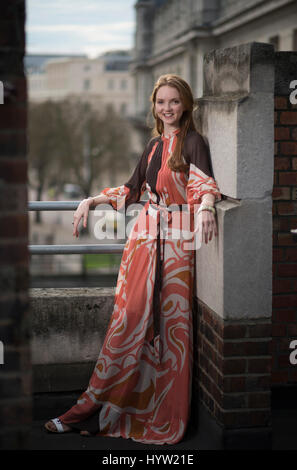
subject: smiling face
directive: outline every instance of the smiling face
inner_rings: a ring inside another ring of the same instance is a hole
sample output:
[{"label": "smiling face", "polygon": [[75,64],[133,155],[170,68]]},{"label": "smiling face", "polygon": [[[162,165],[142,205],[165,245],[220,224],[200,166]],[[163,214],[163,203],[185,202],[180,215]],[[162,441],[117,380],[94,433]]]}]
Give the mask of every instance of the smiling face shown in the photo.
[{"label": "smiling face", "polygon": [[165,85],[160,87],[156,94],[155,107],[155,115],[163,122],[164,128],[164,134],[167,135],[173,131],[179,128],[179,123],[185,109],[180,97],[179,91],[174,87]]}]

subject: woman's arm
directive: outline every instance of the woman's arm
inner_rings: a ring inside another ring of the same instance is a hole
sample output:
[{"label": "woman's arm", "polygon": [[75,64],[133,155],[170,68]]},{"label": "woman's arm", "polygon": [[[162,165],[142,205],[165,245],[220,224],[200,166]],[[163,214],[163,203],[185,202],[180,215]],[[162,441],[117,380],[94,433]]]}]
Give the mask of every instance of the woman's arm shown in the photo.
[{"label": "woman's arm", "polygon": [[109,203],[109,198],[107,197],[103,194],[99,194],[98,196],[90,197],[81,201],[79,205],[74,213],[73,218],[73,236],[79,237],[78,226],[79,224],[81,219],[83,219],[83,226],[86,227],[87,225],[87,221],[90,208],[95,208],[98,204],[105,203]]},{"label": "woman's arm", "polygon": [[206,243],[212,239],[212,235],[217,235],[217,227],[214,214],[209,210],[203,210],[198,213],[200,206],[209,206],[214,207],[215,202],[221,200],[221,194],[211,172],[210,167],[209,153],[204,140],[201,135],[193,131],[187,136],[184,147],[185,157],[189,164],[189,176],[187,188],[187,197],[189,210],[194,213],[195,219],[195,232],[201,232],[202,238]]},{"label": "woman's arm", "polygon": [[199,205],[203,202],[204,205],[209,205],[213,206],[215,202],[221,200],[221,194],[210,170],[210,158],[208,149],[201,135],[194,131],[192,131],[187,136],[185,140],[183,149],[185,158],[189,165],[189,174],[187,188],[186,187],[188,205],[191,212],[195,212],[199,209]]},{"label": "woman's arm", "polygon": [[87,198],[90,200],[89,205],[90,208],[94,208],[99,204],[107,204],[109,203],[109,199],[106,195],[102,194],[100,194],[98,195],[93,197]]},{"label": "woman's arm", "polygon": [[[208,210],[204,210],[195,216],[197,217],[195,231],[201,231],[202,236],[202,240],[204,240],[206,244],[211,240],[213,235],[216,236],[218,235],[218,232],[216,220],[214,214]],[[215,194],[207,193],[201,197],[201,202],[202,200],[201,206],[203,205],[214,207],[214,203],[216,198]]]},{"label": "woman's arm", "polygon": [[213,207],[215,202],[216,196],[214,194],[210,193],[205,193],[201,198],[202,204],[204,205],[208,205]]},{"label": "woman's arm", "polygon": [[94,208],[100,204],[111,204],[114,210],[121,209],[124,203],[125,208],[130,204],[138,201],[145,189],[145,174],[147,166],[147,159],[152,147],[154,139],[152,139],[146,146],[131,177],[124,185],[113,188],[106,187],[99,195],[85,199],[81,202],[74,213],[73,232],[73,236],[79,237],[78,226],[81,219],[83,219],[83,226],[86,227],[87,223],[88,215],[90,208]]}]

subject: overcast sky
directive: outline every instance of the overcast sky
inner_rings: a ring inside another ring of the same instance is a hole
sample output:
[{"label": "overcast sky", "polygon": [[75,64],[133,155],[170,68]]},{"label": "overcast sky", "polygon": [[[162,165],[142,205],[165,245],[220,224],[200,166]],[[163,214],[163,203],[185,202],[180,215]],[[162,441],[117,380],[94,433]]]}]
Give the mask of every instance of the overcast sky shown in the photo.
[{"label": "overcast sky", "polygon": [[73,53],[86,54],[90,57],[94,57],[108,50],[119,49],[132,49],[134,40],[135,14],[134,5],[137,0],[27,0],[27,14],[26,29],[27,53]]}]

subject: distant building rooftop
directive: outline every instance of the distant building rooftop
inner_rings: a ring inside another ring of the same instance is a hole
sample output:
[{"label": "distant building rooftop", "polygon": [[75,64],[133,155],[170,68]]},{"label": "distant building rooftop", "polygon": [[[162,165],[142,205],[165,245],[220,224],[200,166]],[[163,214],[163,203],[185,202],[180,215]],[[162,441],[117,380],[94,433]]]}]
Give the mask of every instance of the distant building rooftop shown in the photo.
[{"label": "distant building rooftop", "polygon": [[[71,54],[27,54],[24,59],[25,70],[27,74],[41,74],[45,72],[45,65],[50,62],[57,61],[65,61],[73,59],[88,59],[87,55]],[[97,57],[99,58],[103,58],[104,62],[104,69],[107,71],[127,71],[132,58],[130,51],[124,50],[117,50],[113,51],[109,51]]]},{"label": "distant building rooftop", "polygon": [[43,73],[45,65],[48,61],[57,59],[80,58],[87,58],[87,55],[67,54],[27,54],[24,58],[24,64],[26,73]]},{"label": "distant building rooftop", "polygon": [[132,57],[130,51],[122,50],[119,50],[115,51],[111,51],[107,52],[101,56],[104,60],[104,69],[107,71],[125,71],[129,69],[129,65],[132,59]]}]

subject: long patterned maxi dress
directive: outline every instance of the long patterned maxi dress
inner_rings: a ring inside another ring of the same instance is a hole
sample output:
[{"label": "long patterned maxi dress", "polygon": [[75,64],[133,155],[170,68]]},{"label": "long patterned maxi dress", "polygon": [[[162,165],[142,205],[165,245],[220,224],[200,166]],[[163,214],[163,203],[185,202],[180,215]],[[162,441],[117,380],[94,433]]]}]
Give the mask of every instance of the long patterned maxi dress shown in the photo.
[{"label": "long patterned maxi dress", "polygon": [[[183,143],[183,157],[190,167],[188,173],[169,170],[166,161],[175,147],[179,129],[169,138],[162,136],[152,139],[147,145],[128,183],[116,188],[106,188],[101,192],[107,196],[111,205],[118,210],[118,200],[124,200],[125,208],[138,201],[146,189],[149,198],[138,215],[125,244],[118,276],[114,307],[104,341],[87,389],[79,398],[76,404],[59,418],[65,424],[100,435],[127,438],[147,444],[173,444],[179,442],[184,436],[190,412],[192,368],[192,304],[194,265],[193,225],[194,214],[198,210],[203,194],[210,193],[215,194],[215,201],[221,200],[221,195],[210,170],[208,150],[201,135],[195,131],[189,131]],[[187,208],[190,215],[183,226],[180,209],[182,205]],[[183,227],[183,232],[176,232],[176,228]]]}]

